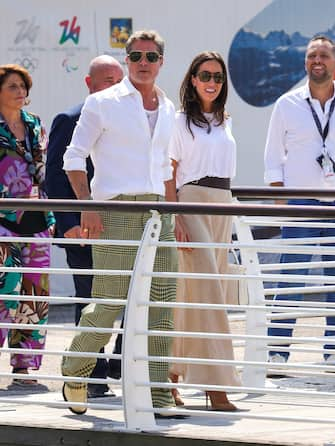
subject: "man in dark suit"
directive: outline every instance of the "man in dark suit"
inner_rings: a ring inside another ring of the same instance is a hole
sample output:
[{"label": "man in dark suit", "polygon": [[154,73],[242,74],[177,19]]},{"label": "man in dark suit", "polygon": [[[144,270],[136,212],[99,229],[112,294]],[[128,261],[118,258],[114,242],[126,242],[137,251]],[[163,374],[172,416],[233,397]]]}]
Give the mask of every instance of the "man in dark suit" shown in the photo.
[{"label": "man in dark suit", "polygon": [[[49,198],[66,199],[77,199],[73,191],[67,176],[63,168],[63,156],[67,147],[70,143],[75,126],[79,118],[83,104],[80,104],[67,111],[59,114],[54,119],[50,130],[46,170],[46,186]],[[124,75],[122,67],[118,61],[109,55],[101,55],[92,60],[89,67],[89,74],[84,78],[90,94],[103,90],[121,81]],[[67,238],[80,238],[80,212],[55,212],[57,236]],[[71,268],[92,269],[92,254],[90,245],[81,246],[77,245],[60,245],[65,247],[67,263]],[[76,297],[91,297],[92,275],[77,275],[73,276]],[[109,389],[106,384],[88,384],[88,397],[103,397]],[[97,364],[91,375],[92,378],[106,378],[107,374],[108,364],[105,359],[98,359]],[[81,310],[86,305],[78,303],[75,308],[75,321],[77,325],[81,316]],[[93,176],[93,166],[89,157],[87,163],[87,174],[89,183]],[[119,348],[121,339],[119,335],[117,342]]]}]

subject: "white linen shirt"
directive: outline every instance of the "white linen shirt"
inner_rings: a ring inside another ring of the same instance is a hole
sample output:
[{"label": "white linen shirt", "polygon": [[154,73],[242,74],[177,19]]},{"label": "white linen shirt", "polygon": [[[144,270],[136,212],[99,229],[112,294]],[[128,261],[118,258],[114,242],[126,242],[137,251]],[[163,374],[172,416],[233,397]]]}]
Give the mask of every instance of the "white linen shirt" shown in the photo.
[{"label": "white linen shirt", "polygon": [[[306,99],[309,98],[318,116],[323,130],[328,120],[330,104],[335,95],[327,101],[323,111],[320,102],[312,98],[308,84],[284,94],[278,99],[273,110],[269,126],[265,150],[265,173],[264,177],[265,183],[282,182],[287,187],[304,187],[321,188],[328,187],[324,180],[324,174],[316,158],[322,154],[322,139],[317,128],[309,105]],[[335,110],[329,122],[329,131],[325,143],[327,152],[335,162]]]},{"label": "white linen shirt", "polygon": [[189,182],[194,181],[207,176],[226,178],[234,178],[236,171],[236,143],[231,131],[231,118],[228,118],[222,125],[218,126],[211,124],[211,132],[207,134],[207,128],[201,128],[195,125],[191,121],[191,127],[194,137],[194,139],[186,125],[186,115],[182,112],[176,112],[176,123],[169,147],[170,158],[174,160],[178,163],[176,182],[177,189]]},{"label": "white linen shirt", "polygon": [[80,118],[74,131],[72,139],[64,155],[64,170],[71,171],[75,170],[86,171],[86,159],[90,154],[94,167],[94,176],[91,183],[91,191],[93,199],[100,200],[108,200],[120,194],[154,194],[165,195],[164,181],[171,179],[172,175],[172,168],[168,153],[168,143],[173,130],[175,110],[172,103],[161,90],[157,89],[159,101],[158,117],[152,137],[140,92],[132,84],[126,76],[120,83],[104,90],[88,96],[83,107]]}]

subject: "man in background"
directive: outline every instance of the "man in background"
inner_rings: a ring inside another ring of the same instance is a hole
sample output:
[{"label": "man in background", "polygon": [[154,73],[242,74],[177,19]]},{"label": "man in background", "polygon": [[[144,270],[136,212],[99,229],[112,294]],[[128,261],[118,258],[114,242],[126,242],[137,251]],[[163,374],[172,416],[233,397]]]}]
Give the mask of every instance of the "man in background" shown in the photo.
[{"label": "man in background", "polygon": [[[71,109],[56,116],[53,121],[49,137],[48,153],[46,167],[46,186],[49,198],[56,199],[77,199],[63,168],[63,155],[72,138],[73,131],[80,115],[83,104],[79,104]],[[108,55],[102,55],[93,59],[89,66],[89,74],[84,78],[90,94],[103,90],[121,81],[124,74],[121,64],[114,58]],[[80,212],[55,212],[57,237],[65,238],[80,238]],[[80,246],[79,244],[71,245],[60,245],[65,248],[67,262],[70,268],[92,269],[92,252],[91,245]],[[74,274],[75,297],[91,297],[93,275],[82,275]],[[106,360],[100,358],[90,377],[95,378],[107,378],[109,365]],[[88,386],[88,398],[105,396],[109,389],[106,384],[90,384]],[[86,163],[87,177],[90,184],[94,172],[91,160],[88,156]],[[75,321],[77,326],[80,319],[82,310],[86,304],[77,303],[75,307]],[[119,347],[118,353],[121,352],[119,335],[118,343]]]},{"label": "man in background", "polygon": [[[308,79],[306,84],[281,96],[276,102],[270,121],[265,151],[265,182],[273,186],[284,186],[294,188],[335,188],[335,178],[334,165],[335,157],[335,91],[333,78],[335,70],[335,43],[326,36],[315,36],[308,44],[305,57],[305,67]],[[282,238],[335,237],[335,228],[289,227],[282,227]],[[335,346],[331,341],[335,335],[335,316],[328,316],[326,320],[328,328],[324,331],[330,342],[324,345],[324,358],[327,364],[335,364]],[[296,319],[273,321],[278,323],[278,327],[269,328],[268,332],[269,336],[292,336],[292,328],[280,328],[280,323],[293,324]],[[281,263],[288,263],[309,262],[312,254],[290,254],[286,253],[281,255]],[[326,201],[309,199],[288,200],[288,204],[301,205],[334,206],[334,201]],[[273,347],[269,353],[269,362],[285,363],[288,359],[289,351],[279,352]],[[276,295],[275,300],[303,300],[303,294]],[[283,271],[283,273],[304,275],[308,273],[308,268]],[[282,282],[277,285],[281,288],[299,286],[299,283],[288,283]],[[326,294],[327,302],[335,302],[335,293],[331,292]],[[322,255],[322,261],[334,260],[334,256]],[[335,275],[335,268],[331,267],[327,269],[327,275]]]}]

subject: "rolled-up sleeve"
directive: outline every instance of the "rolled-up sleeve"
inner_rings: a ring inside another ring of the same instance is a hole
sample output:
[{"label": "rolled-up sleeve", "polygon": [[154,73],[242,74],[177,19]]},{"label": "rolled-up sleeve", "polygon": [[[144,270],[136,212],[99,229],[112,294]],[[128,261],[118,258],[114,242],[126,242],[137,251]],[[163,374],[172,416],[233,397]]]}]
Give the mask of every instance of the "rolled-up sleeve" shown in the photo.
[{"label": "rolled-up sleeve", "polygon": [[86,172],[86,159],[91,153],[92,149],[103,130],[100,115],[100,105],[94,95],[90,95],[86,100],[81,113],[80,118],[76,126],[70,143],[65,152],[63,160],[64,161],[63,168],[66,171],[70,171],[77,170]]},{"label": "rolled-up sleeve", "polygon": [[180,117],[178,120],[178,114],[177,112],[177,117],[173,132],[172,133],[169,143],[169,150],[168,148],[170,160],[171,159],[172,159],[178,162],[179,162],[180,158],[180,153],[181,141],[179,129],[180,125]]},{"label": "rolled-up sleeve", "polygon": [[167,156],[164,164],[163,167],[163,181],[167,181],[171,179],[172,179],[173,173],[172,163],[170,158],[168,157]]},{"label": "rolled-up sleeve", "polygon": [[264,160],[265,169],[264,176],[264,180],[266,184],[277,182],[284,182],[284,165],[286,156],[285,139],[286,132],[285,125],[285,121],[280,108],[280,103],[276,103],[272,113],[269,125],[265,149]]}]

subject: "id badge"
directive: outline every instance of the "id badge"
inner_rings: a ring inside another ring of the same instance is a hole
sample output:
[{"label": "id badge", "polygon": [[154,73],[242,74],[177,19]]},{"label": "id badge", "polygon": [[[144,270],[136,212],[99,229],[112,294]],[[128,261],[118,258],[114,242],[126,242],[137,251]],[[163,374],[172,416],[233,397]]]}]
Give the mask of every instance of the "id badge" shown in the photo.
[{"label": "id badge", "polygon": [[39,197],[39,190],[37,185],[33,185],[31,190],[29,198],[32,199],[38,199]]},{"label": "id badge", "polygon": [[327,154],[323,156],[322,163],[322,167],[325,177],[335,176],[334,175],[334,170],[332,161],[328,155]]},{"label": "id badge", "polygon": [[325,178],[332,177],[335,175],[334,168],[334,162],[328,154],[329,153],[324,153],[317,158],[317,161],[322,169],[323,173]]}]

